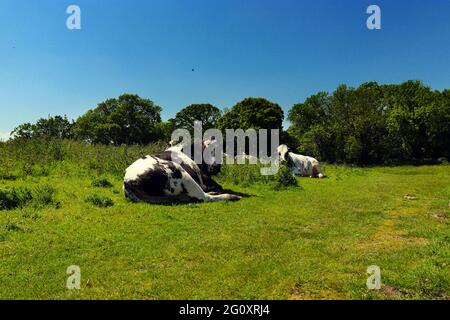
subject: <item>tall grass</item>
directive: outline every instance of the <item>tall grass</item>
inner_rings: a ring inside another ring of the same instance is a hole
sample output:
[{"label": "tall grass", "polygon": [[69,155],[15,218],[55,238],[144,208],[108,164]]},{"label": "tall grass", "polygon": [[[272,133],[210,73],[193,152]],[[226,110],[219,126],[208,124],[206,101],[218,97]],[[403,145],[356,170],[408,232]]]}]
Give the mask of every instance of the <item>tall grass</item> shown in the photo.
[{"label": "tall grass", "polygon": [[[93,186],[105,187],[106,182],[102,176],[107,175],[119,178],[123,177],[125,169],[133,162],[145,155],[159,152],[165,150],[167,146],[163,143],[157,143],[145,146],[120,146],[90,145],[78,141],[64,140],[31,139],[33,140],[22,140],[0,143],[0,179],[8,179],[12,180],[20,178],[47,176],[51,174],[58,174],[63,176],[74,175],[78,176],[82,175],[100,177],[93,181]],[[268,176],[261,175],[261,169],[265,166],[260,164],[252,165],[247,164],[243,165],[223,165],[220,173],[216,178],[219,182],[247,186],[257,183],[274,185],[276,189],[296,185],[296,181],[285,174],[282,176],[278,175]]]},{"label": "tall grass", "polygon": [[297,187],[298,184],[297,180],[283,162],[275,175],[261,175],[261,169],[268,166],[260,163],[257,164],[223,165],[222,166],[221,170],[217,177],[217,180],[222,183],[228,183],[245,187],[257,184],[269,185],[273,190],[280,190],[292,187]]},{"label": "tall grass", "polygon": [[0,210],[10,210],[22,207],[24,206],[32,200],[32,194],[30,190],[23,188],[8,188],[4,189],[0,189]]},{"label": "tall grass", "polygon": [[133,162],[144,155],[162,151],[166,146],[162,143],[157,143],[146,146],[119,146],[89,145],[78,141],[62,140],[33,139],[31,140],[21,140],[4,143],[0,141],[0,179],[8,178],[12,180],[20,177],[33,176],[44,176],[49,175],[51,171],[60,171],[64,173],[75,171],[80,174],[84,172],[93,173],[98,175],[107,174],[118,176],[123,176],[124,170]]},{"label": "tall grass", "polygon": [[24,207],[31,203],[35,208],[41,208],[52,205],[56,208],[60,208],[60,203],[55,200],[55,196],[56,190],[52,187],[48,185],[41,185],[32,189],[24,187],[18,187],[0,188],[0,210],[12,210]]}]

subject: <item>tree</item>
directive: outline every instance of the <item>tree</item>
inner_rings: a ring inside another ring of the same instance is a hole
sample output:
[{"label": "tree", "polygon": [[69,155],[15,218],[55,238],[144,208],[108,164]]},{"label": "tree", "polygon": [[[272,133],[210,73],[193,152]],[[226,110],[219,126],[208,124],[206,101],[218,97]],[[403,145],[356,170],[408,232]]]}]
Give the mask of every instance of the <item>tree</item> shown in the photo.
[{"label": "tree", "polygon": [[416,162],[450,156],[450,104],[449,91],[433,91],[419,81],[407,81],[398,85],[379,85],[375,82],[362,83],[357,89],[341,85],[329,96],[323,93],[311,96],[303,103],[294,105],[288,114],[292,125],[288,131],[299,143],[300,151],[330,162],[341,162],[361,164],[373,164],[385,162]]},{"label": "tree", "polygon": [[328,93],[324,92],[318,92],[320,93],[311,96],[306,99],[304,103],[299,103],[294,105],[288,114],[288,119],[291,123],[292,130],[299,133],[304,133],[308,131],[313,125],[323,122],[329,107],[329,97]]},{"label": "tree", "polygon": [[[263,98],[246,98],[238,103],[229,110],[226,110],[224,114],[217,122],[218,128],[224,132],[227,129],[241,129],[245,131],[249,129],[259,130],[260,129],[280,129],[280,136],[282,133],[282,124],[284,116],[284,112],[278,104],[269,101]],[[268,131],[268,140],[265,149],[268,151],[269,155],[276,151],[271,149],[272,144],[271,135]],[[245,153],[246,151],[247,155],[250,151],[249,139],[246,139]],[[257,146],[258,151],[261,151],[259,143]]]},{"label": "tree", "polygon": [[73,136],[73,122],[69,121],[65,115],[64,117],[58,116],[53,117],[49,117],[46,119],[39,119],[36,124],[34,130],[34,135],[41,137],[48,137],[62,139],[71,139]]},{"label": "tree", "polygon": [[10,136],[14,139],[30,139],[33,137],[34,129],[34,125],[30,123],[25,123],[18,126],[11,132]]},{"label": "tree", "polygon": [[174,121],[174,119],[170,119],[167,121],[161,122],[156,125],[155,128],[155,134],[158,138],[160,140],[166,142],[170,142],[171,138],[173,132],[176,128]]},{"label": "tree", "polygon": [[12,131],[11,136],[15,139],[47,138],[66,139],[70,139],[74,137],[73,130],[73,122],[69,121],[66,116],[56,116],[52,117],[50,116],[47,118],[42,118],[38,120],[35,124],[27,123],[22,124],[17,127]]},{"label": "tree", "polygon": [[322,148],[317,145],[318,140],[314,140],[312,135],[308,134],[313,127],[323,123],[326,121],[326,116],[329,106],[330,96],[325,92],[320,92],[317,94],[309,97],[302,103],[295,104],[288,113],[288,119],[291,124],[288,129],[288,133],[295,142],[291,142],[289,145],[295,148],[300,149],[304,152],[318,156],[319,152]]},{"label": "tree", "polygon": [[373,163],[381,161],[383,156],[381,143],[384,129],[383,105],[382,101],[383,95],[380,87],[375,81],[363,84],[356,89],[342,85],[337,88],[330,97],[327,93],[321,92],[306,99],[304,103],[295,105],[289,112],[289,119],[292,125],[289,131],[299,142],[300,152],[313,155],[322,160],[355,163]]},{"label": "tree", "polygon": [[216,107],[210,104],[191,104],[180,111],[175,115],[174,122],[175,128],[179,129],[183,128],[188,130],[193,134],[194,122],[199,121],[202,123],[203,131],[211,128],[215,128],[217,121],[221,115],[221,111]]},{"label": "tree", "polygon": [[116,145],[125,144],[146,144],[158,140],[158,132],[157,127],[161,120],[160,114],[161,108],[148,99],[141,98],[137,95],[129,94],[124,94],[115,99],[108,99],[101,103],[94,109],[89,111],[78,119],[75,124],[75,133],[77,138],[93,143],[112,144]]},{"label": "tree", "polygon": [[[393,159],[413,161],[434,156],[438,148],[435,143],[440,143],[439,140],[448,137],[448,133],[445,129],[445,109],[440,109],[442,102],[440,93],[431,91],[429,87],[424,86],[420,81],[408,81],[396,86],[386,86],[388,105],[386,116],[387,120],[387,135],[386,140],[387,148],[387,156]],[[444,132],[444,136],[440,135]]]},{"label": "tree", "polygon": [[282,129],[282,125],[284,114],[280,106],[263,98],[246,98],[238,103],[229,110],[218,120],[217,125],[221,130],[230,129],[241,129],[245,130],[252,128],[256,130],[263,129]]}]

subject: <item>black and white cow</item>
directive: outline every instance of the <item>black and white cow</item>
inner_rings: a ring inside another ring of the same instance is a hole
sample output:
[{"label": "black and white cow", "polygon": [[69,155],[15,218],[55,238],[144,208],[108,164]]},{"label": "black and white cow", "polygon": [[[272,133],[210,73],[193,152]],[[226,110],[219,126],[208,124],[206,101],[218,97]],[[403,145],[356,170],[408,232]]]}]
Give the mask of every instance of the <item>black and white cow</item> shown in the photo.
[{"label": "black and white cow", "polygon": [[131,166],[127,168],[124,180],[124,188],[125,196],[132,201],[159,204],[225,201],[237,201],[241,197],[231,194],[219,194],[223,191],[222,187],[212,180],[211,175],[220,169],[219,165],[196,164],[189,156],[182,152],[182,148],[178,146],[173,146],[163,152],[158,154],[146,156],[134,162]]},{"label": "black and white cow", "polygon": [[278,147],[277,150],[279,154],[281,160],[285,160],[287,165],[294,175],[305,177],[312,177],[323,178],[324,176],[323,172],[321,168],[318,160],[312,157],[297,154],[290,152],[288,146],[283,144]]}]

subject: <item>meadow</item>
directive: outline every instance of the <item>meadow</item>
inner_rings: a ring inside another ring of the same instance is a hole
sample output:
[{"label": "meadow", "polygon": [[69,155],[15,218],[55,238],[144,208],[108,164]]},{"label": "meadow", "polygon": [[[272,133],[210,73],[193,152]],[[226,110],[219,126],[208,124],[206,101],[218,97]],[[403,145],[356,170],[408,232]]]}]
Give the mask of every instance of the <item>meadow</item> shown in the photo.
[{"label": "meadow", "polygon": [[[298,178],[298,187],[278,188],[273,178],[260,179],[257,166],[226,166],[216,179],[226,188],[246,194],[241,201],[230,203],[207,203],[167,206],[130,203],[122,195],[123,170],[140,156],[163,149],[162,145],[121,147],[91,146],[72,141],[34,140],[0,144],[0,299],[450,299],[450,165],[378,167],[359,167],[324,165],[327,179]],[[367,290],[367,268],[370,264],[380,266],[382,286],[381,290]],[[81,290],[66,289],[67,269],[72,264],[81,268]],[[417,200],[404,199],[405,194],[413,194]]]}]

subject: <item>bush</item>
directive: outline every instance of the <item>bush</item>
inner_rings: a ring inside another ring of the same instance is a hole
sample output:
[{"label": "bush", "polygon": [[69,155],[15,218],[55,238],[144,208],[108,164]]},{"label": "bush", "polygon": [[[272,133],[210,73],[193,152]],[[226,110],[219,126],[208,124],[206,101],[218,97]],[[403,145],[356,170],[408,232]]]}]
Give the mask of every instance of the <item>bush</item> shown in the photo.
[{"label": "bush", "polygon": [[218,180],[223,183],[225,182],[246,187],[247,186],[258,183],[266,184],[274,181],[274,176],[267,176],[261,175],[261,168],[266,167],[260,164],[244,164],[240,165],[234,164],[229,165],[225,164],[221,166],[221,170],[217,177]]},{"label": "bush", "polygon": [[273,188],[276,190],[281,190],[286,189],[290,187],[298,187],[298,183],[296,178],[293,175],[291,171],[283,161],[280,166],[279,170],[275,176],[275,182],[276,182]]},{"label": "bush", "polygon": [[55,193],[55,189],[52,187],[48,185],[44,185],[36,188],[33,193],[33,201],[35,206],[38,207],[43,207],[51,205],[54,205],[58,209],[60,205],[58,201],[57,203],[54,198]]},{"label": "bush", "polygon": [[106,208],[114,205],[114,201],[109,198],[104,196],[94,195],[90,195],[85,198],[85,202],[88,203],[90,203],[100,208]]},{"label": "bush", "polygon": [[32,194],[29,189],[23,188],[8,188],[6,189],[0,189],[0,210],[11,210],[22,207],[32,200]]},{"label": "bush", "polygon": [[24,230],[19,226],[17,224],[8,222],[8,223],[3,224],[3,228],[7,231],[10,232],[20,232]]},{"label": "bush", "polygon": [[114,185],[105,178],[99,178],[94,180],[93,180],[91,184],[93,187],[110,188]]},{"label": "bush", "polygon": [[259,163],[254,165],[253,164],[235,165],[223,165],[217,179],[222,183],[229,183],[246,187],[255,184],[264,184],[272,186],[273,189],[280,190],[292,187],[297,187],[298,185],[297,179],[293,176],[291,171],[283,161],[276,175],[261,175],[261,168],[268,167],[268,165],[264,165]]}]

